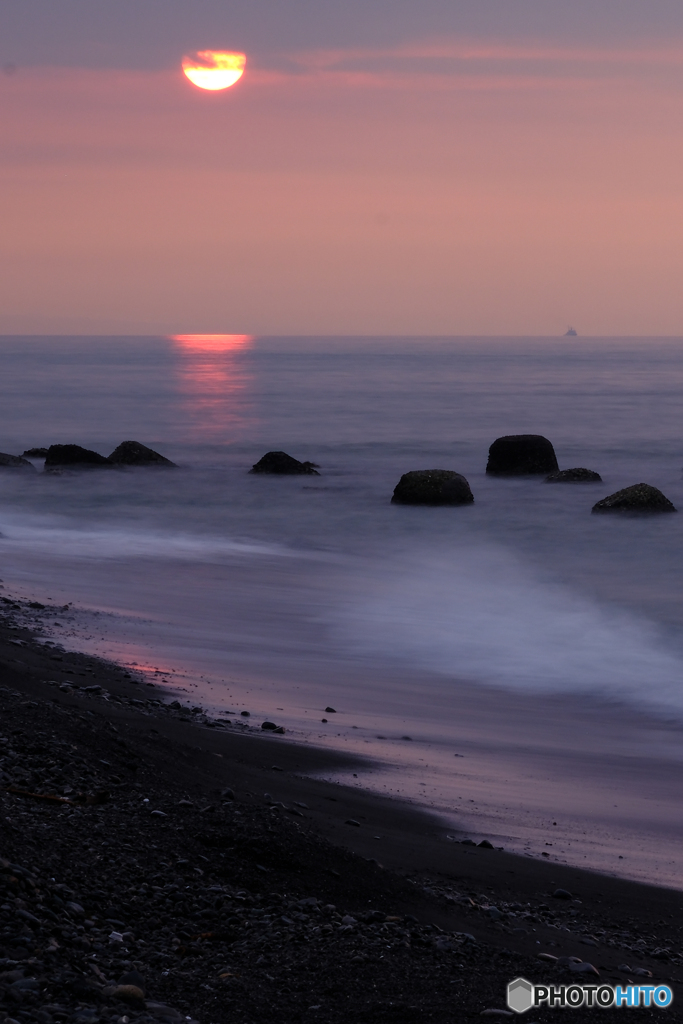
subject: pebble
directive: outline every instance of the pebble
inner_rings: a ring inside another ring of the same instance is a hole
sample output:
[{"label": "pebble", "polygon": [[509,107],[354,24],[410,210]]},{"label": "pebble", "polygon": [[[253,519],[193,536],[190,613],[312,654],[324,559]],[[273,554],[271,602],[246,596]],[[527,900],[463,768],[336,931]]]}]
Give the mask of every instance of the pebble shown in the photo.
[{"label": "pebble", "polygon": [[587,962],[581,962],[577,963],[569,963],[568,966],[569,970],[575,973],[590,974],[600,977],[598,970],[591,964]]},{"label": "pebble", "polygon": [[157,1019],[168,1021],[181,1021],[185,1019],[180,1012],[164,1004],[147,1001],[146,1006],[147,1012]]},{"label": "pebble", "polygon": [[104,989],[102,994],[109,998],[113,998],[121,1001],[137,1009],[143,1009],[145,1006],[145,992],[136,985],[128,984],[111,986]]},{"label": "pebble", "polygon": [[118,980],[118,985],[131,985],[135,986],[142,991],[143,995],[146,995],[146,981],[139,971],[134,970],[124,973]]},{"label": "pebble", "polygon": [[572,894],[568,891],[562,888],[558,888],[551,894],[555,899],[569,900],[573,899]]}]

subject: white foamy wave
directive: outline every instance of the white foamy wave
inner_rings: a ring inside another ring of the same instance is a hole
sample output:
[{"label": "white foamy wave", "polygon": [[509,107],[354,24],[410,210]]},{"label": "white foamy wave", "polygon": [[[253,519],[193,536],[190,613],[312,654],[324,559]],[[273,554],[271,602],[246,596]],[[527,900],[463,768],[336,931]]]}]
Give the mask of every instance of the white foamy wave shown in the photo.
[{"label": "white foamy wave", "polygon": [[545,578],[503,550],[488,546],[414,558],[373,581],[365,579],[365,596],[349,603],[335,617],[333,627],[340,639],[358,655],[379,655],[442,674],[527,692],[586,693],[683,715],[683,658],[658,627],[622,609],[608,606]]},{"label": "white foamy wave", "polygon": [[203,537],[187,534],[139,529],[109,528],[78,528],[36,523],[29,525],[3,521],[0,532],[0,551],[25,551],[48,558],[70,558],[105,559],[144,558],[205,562],[232,556],[259,556],[286,557],[296,555],[293,551],[279,544],[251,542],[213,536]]}]

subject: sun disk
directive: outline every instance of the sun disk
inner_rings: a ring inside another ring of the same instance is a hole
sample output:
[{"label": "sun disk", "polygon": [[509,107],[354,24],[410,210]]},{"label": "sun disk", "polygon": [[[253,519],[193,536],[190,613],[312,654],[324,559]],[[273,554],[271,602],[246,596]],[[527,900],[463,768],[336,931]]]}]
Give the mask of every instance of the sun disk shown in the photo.
[{"label": "sun disk", "polygon": [[225,89],[233,85],[242,77],[246,63],[246,55],[242,53],[215,51],[206,50],[193,53],[184,57],[182,63],[184,74],[195,85],[203,90],[217,91]]}]

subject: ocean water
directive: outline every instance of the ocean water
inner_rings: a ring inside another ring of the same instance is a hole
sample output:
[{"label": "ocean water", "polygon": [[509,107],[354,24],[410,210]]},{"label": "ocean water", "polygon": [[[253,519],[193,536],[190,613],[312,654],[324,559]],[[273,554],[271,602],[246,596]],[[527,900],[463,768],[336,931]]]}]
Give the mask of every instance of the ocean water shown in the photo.
[{"label": "ocean water", "polygon": [[[63,474],[0,472],[0,573],[7,589],[74,605],[75,612],[49,627],[66,644],[116,656],[211,706],[275,719],[298,741],[334,745],[372,756],[374,765],[352,782],[419,799],[435,808],[458,834],[497,836],[501,845],[541,855],[549,819],[563,811],[550,856],[677,885],[683,874],[677,847],[683,755],[683,514],[646,518],[590,515],[595,500],[640,480],[655,484],[683,511],[683,338],[253,338],[245,336],[180,336],[173,338],[1,337],[0,450],[20,454],[28,447],[74,442],[107,454],[122,440],[139,439],[178,463],[179,469]],[[603,484],[547,485],[540,479],[489,479],[484,473],[489,445],[498,435],[541,432],[553,441],[561,468],[585,466],[602,474]],[[423,468],[453,468],[468,478],[476,500],[470,507],[425,509],[391,506],[390,495],[402,472]],[[271,448],[320,464],[320,477],[272,478],[248,475],[251,465]]]}]

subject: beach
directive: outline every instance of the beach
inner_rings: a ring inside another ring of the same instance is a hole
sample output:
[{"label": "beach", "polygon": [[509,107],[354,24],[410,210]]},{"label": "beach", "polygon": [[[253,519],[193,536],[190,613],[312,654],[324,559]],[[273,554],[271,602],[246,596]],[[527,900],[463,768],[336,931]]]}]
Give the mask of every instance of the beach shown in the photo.
[{"label": "beach", "polygon": [[[506,983],[520,975],[541,982],[567,980],[562,956],[592,964],[605,983],[616,983],[641,970],[678,991],[681,893],[496,850],[452,841],[441,820],[415,805],[319,777],[337,771],[360,775],[370,767],[362,757],[291,742],[288,735],[265,734],[258,721],[227,727],[123,667],[84,654],[49,651],[14,622],[23,607],[17,601],[4,614],[0,635],[2,726],[2,794],[5,903],[2,916],[2,999],[12,1019],[155,1020],[264,1021],[275,1013],[290,1020],[451,1021],[455,999],[459,1019],[475,1019],[488,1009],[504,1010]],[[119,991],[118,981],[135,971],[145,996]],[[583,1010],[609,1021],[617,1010]],[[534,1020],[552,1019],[548,1009],[533,1012]],[[674,1005],[668,1019],[680,1019]]]},{"label": "beach", "polygon": [[[458,838],[488,839],[510,851],[668,887],[681,888],[680,825],[683,641],[681,516],[595,516],[590,509],[601,498],[641,479],[659,487],[676,508],[683,508],[678,406],[683,381],[680,338],[271,338],[194,336],[0,338],[5,371],[0,386],[6,426],[1,448],[18,454],[34,445],[76,442],[104,457],[128,437],[138,438],[177,466],[45,472],[39,456],[24,470],[4,469],[0,478],[2,580],[24,602],[20,621],[50,644],[119,662],[216,715],[245,710],[286,727],[288,742],[364,758],[371,766],[358,773],[333,760],[320,777],[425,806]],[[561,467],[583,466],[602,476],[600,482],[547,484],[542,477],[492,477],[485,472],[491,442],[510,431],[542,433],[552,442]],[[432,508],[393,505],[390,498],[402,473],[432,466],[463,473],[475,498],[468,506]],[[317,463],[317,475],[271,476],[249,473],[268,449]],[[57,606],[57,614],[29,608],[26,602]]]}]

